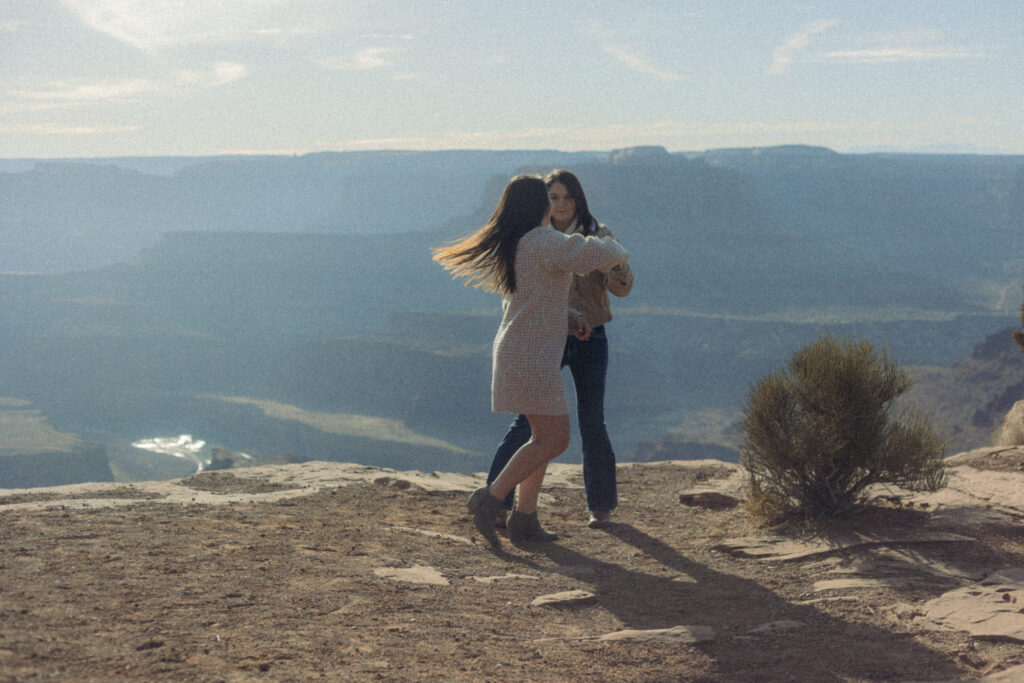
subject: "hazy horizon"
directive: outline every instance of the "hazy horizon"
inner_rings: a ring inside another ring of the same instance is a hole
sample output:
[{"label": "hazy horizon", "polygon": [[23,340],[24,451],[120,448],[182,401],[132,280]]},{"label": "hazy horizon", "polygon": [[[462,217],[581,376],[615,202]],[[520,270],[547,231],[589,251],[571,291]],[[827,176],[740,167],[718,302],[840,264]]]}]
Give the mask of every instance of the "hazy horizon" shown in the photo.
[{"label": "hazy horizon", "polygon": [[846,150],[840,150],[821,145],[808,145],[782,142],[776,145],[758,146],[730,146],[701,149],[671,150],[656,143],[610,149],[588,149],[571,151],[554,149],[477,149],[467,148],[445,149],[397,149],[337,150],[323,150],[306,152],[280,153],[256,152],[183,155],[173,154],[92,155],[80,156],[34,157],[0,156],[1,162],[94,161],[113,161],[123,159],[156,160],[179,160],[233,158],[260,158],[301,157],[322,154],[427,153],[454,152],[522,152],[527,153],[548,151],[562,153],[576,153],[600,155],[637,147],[659,147],[671,154],[698,155],[716,151],[738,149],[767,149],[783,147],[820,147],[840,154],[853,155],[899,154],[910,155],[1023,156],[1024,152],[1016,152],[995,148],[988,148],[956,144],[936,144],[920,147],[903,147],[887,145],[854,147]]}]

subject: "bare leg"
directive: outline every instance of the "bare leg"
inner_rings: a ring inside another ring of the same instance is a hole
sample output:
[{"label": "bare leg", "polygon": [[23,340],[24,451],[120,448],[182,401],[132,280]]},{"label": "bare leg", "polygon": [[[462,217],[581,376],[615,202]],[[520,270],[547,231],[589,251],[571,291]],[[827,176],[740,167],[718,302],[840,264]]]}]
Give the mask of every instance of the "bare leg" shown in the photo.
[{"label": "bare leg", "polygon": [[527,415],[531,429],[531,439],[519,448],[499,475],[490,486],[490,494],[501,501],[521,482],[520,499],[517,508],[526,513],[530,513],[536,510],[537,500],[546,470],[547,463],[565,451],[570,442],[570,426],[568,414],[561,415]]},{"label": "bare leg", "polygon": [[545,463],[519,484],[519,492],[518,499],[515,505],[515,509],[526,514],[531,514],[536,511],[540,491],[546,472],[547,463]]}]

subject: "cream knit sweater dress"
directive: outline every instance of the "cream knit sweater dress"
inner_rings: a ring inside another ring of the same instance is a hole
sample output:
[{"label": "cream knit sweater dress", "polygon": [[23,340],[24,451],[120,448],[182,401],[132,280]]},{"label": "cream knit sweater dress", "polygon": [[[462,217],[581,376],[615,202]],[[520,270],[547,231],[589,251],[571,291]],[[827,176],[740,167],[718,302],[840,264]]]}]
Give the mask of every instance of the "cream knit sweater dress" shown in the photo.
[{"label": "cream knit sweater dress", "polygon": [[517,247],[515,264],[516,290],[503,296],[503,317],[492,348],[492,411],[519,414],[559,415],[568,413],[568,401],[560,368],[571,312],[567,302],[572,273],[583,274],[596,270],[605,272],[628,259],[629,253],[611,238],[585,237],[579,234],[566,235],[548,226],[540,226],[522,236]]}]

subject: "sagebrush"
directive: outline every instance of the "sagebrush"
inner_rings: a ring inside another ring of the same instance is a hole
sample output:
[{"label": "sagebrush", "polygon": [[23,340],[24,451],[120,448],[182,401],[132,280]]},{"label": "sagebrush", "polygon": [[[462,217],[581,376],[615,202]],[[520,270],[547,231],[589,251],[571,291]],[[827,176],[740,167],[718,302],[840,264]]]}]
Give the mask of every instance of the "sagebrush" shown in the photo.
[{"label": "sagebrush", "polygon": [[743,409],[744,437],[741,462],[750,475],[749,505],[752,512],[766,522],[841,516],[865,505],[871,485],[889,483],[914,491],[934,491],[946,485],[944,458],[947,442],[934,432],[926,419],[908,411],[896,412],[892,402],[910,387],[910,378],[883,350],[877,353],[870,342],[848,338],[838,339],[825,334],[795,353],[783,370],[765,376],[753,385]]}]

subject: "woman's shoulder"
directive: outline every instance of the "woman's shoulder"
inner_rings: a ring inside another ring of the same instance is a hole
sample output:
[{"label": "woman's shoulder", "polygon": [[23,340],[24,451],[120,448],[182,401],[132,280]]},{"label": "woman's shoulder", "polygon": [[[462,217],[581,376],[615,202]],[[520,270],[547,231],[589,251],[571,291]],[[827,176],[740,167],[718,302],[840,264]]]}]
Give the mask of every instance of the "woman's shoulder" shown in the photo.
[{"label": "woman's shoulder", "polygon": [[555,241],[563,241],[565,237],[562,233],[547,225],[542,225],[534,228],[527,232],[521,239],[521,243],[545,243]]},{"label": "woman's shoulder", "polygon": [[558,246],[564,236],[559,232],[548,226],[538,226],[525,233],[520,239],[517,246],[517,253],[521,256],[525,257],[528,255],[537,254],[541,255],[552,250]]}]

